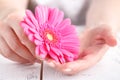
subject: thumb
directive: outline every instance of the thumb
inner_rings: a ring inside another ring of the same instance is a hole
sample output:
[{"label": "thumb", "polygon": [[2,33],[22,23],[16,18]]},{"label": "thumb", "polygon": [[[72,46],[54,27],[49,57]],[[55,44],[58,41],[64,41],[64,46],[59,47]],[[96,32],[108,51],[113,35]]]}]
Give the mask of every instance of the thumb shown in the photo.
[{"label": "thumb", "polygon": [[108,44],[110,46],[116,46],[117,44],[116,36],[112,34],[114,33],[111,32],[110,31],[106,32],[106,34],[104,36],[104,37],[106,44]]}]

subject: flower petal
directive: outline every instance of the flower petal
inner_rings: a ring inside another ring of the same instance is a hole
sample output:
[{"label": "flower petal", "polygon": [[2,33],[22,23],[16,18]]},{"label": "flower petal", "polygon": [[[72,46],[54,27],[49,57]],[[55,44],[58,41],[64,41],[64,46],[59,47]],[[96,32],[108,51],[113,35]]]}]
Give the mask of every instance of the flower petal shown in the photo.
[{"label": "flower petal", "polygon": [[46,42],[45,44],[47,51],[50,51],[50,47]]},{"label": "flower petal", "polygon": [[51,47],[51,50],[58,56],[62,56],[63,58],[63,56],[62,52],[58,49],[53,47]]},{"label": "flower petal", "polygon": [[29,31],[34,34],[39,32],[36,31],[36,29],[30,28],[28,28],[28,29]]},{"label": "flower petal", "polygon": [[37,46],[35,51],[37,56],[38,56],[43,59],[45,59],[45,58],[47,55],[47,53],[44,47],[42,46]]},{"label": "flower petal", "polygon": [[74,55],[70,52],[66,50],[63,49],[61,50],[64,55],[71,58],[74,58]]},{"label": "flower petal", "polygon": [[25,20],[26,24],[30,25],[28,26],[35,29],[35,25],[30,21],[30,18],[29,20],[26,16],[24,19],[24,22]]},{"label": "flower petal", "polygon": [[58,15],[58,17],[56,21],[56,25],[55,26],[59,25],[63,20],[64,16],[64,14],[61,10]]},{"label": "flower petal", "polygon": [[59,29],[59,33],[60,32],[62,36],[73,35],[73,37],[77,37],[74,35],[77,35],[76,31],[75,26],[71,25],[67,25],[64,27]]},{"label": "flower petal", "polygon": [[36,45],[42,45],[43,42],[35,39],[34,42]]},{"label": "flower petal", "polygon": [[74,55],[79,54],[79,46],[75,46],[67,45],[63,45],[62,48],[67,50],[74,54]]},{"label": "flower petal", "polygon": [[[63,12],[58,10],[57,8],[52,8],[54,9],[50,8],[50,10],[49,8],[50,12],[49,15],[50,13],[49,17],[49,21],[48,22],[53,25],[55,26],[60,24],[62,22],[64,15],[64,13]],[[53,17],[53,15],[54,15],[54,16]]]},{"label": "flower petal", "polygon": [[65,58],[63,57],[59,57],[60,64],[61,62],[62,64],[66,62]]},{"label": "flower petal", "polygon": [[40,55],[40,46],[36,46],[35,50],[35,54],[38,55]]},{"label": "flower petal", "polygon": [[60,30],[64,29],[67,25],[71,25],[71,20],[70,19],[66,19],[64,20],[63,20],[60,24],[56,26],[56,29]]},{"label": "flower petal", "polygon": [[48,54],[49,54],[49,56],[57,62],[59,62],[59,60],[57,56],[57,55],[50,51]]},{"label": "flower petal", "polygon": [[29,29],[29,25],[24,22],[26,21],[22,21],[21,20],[20,25],[22,28],[28,27]]},{"label": "flower petal", "polygon": [[38,25],[38,21],[36,19],[34,15],[30,10],[26,10],[26,14],[27,16],[36,27],[40,26]]},{"label": "flower petal", "polygon": [[34,41],[34,39],[35,39],[33,34],[29,34],[28,37],[30,41]]},{"label": "flower petal", "polygon": [[32,28],[27,24],[25,22],[21,22],[20,25],[24,28],[24,32],[25,31],[27,35],[32,34],[33,34],[37,33],[36,29]]},{"label": "flower petal", "polygon": [[35,36],[34,37],[39,40],[42,41],[43,41],[42,37],[37,33],[33,35]]},{"label": "flower petal", "polygon": [[71,61],[75,60],[76,56],[76,54],[72,53],[71,52],[64,49],[62,49],[62,51],[67,62],[71,62]]},{"label": "flower petal", "polygon": [[67,62],[71,62],[75,60],[75,58],[73,58],[65,56],[65,58]]},{"label": "flower petal", "polygon": [[48,7],[44,6],[37,6],[35,9],[35,13],[36,19],[37,19],[40,26],[42,25],[40,24],[46,23],[44,22],[48,21]]},{"label": "flower petal", "polygon": [[66,62],[64,58],[64,56],[61,51],[62,50],[56,49],[58,48],[51,47],[51,51],[55,53],[53,54],[56,54],[60,62],[61,63],[65,63]]},{"label": "flower petal", "polygon": [[29,30],[29,24],[28,26],[25,22],[21,22],[20,25],[20,26],[24,28],[24,32],[28,35],[29,34],[31,34],[31,32],[29,32],[28,28]]},{"label": "flower petal", "polygon": [[41,45],[43,46],[40,46],[40,52],[42,53],[39,55],[43,58],[45,58],[46,57],[48,53],[45,47],[45,45]]}]

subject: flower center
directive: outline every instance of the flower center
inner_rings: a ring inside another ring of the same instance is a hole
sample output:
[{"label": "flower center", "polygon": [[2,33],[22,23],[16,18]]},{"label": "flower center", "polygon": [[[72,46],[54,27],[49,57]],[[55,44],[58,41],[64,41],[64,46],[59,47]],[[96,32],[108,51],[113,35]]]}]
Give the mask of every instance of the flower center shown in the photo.
[{"label": "flower center", "polygon": [[47,36],[48,40],[52,41],[54,39],[52,34],[48,33],[47,32],[46,38]]},{"label": "flower center", "polygon": [[56,33],[49,29],[45,29],[47,30],[44,30],[44,36],[45,42],[49,43],[47,44],[51,43],[49,44],[56,44],[54,43],[58,42],[58,38],[56,37],[58,37]]}]

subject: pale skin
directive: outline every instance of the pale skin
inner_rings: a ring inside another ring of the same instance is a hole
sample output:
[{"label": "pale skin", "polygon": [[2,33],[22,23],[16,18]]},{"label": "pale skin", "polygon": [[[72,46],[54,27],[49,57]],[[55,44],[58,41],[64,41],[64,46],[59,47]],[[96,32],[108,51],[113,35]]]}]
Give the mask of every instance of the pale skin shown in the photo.
[{"label": "pale skin", "polygon": [[1,51],[0,53],[5,57],[11,60],[22,63],[33,63],[37,60],[36,59],[34,56],[34,51],[35,45],[29,41],[27,37],[24,33],[22,29],[19,25],[20,21],[24,19],[23,18],[25,15],[25,10],[27,6],[28,2],[28,0],[11,0],[13,1],[5,0],[0,0],[0,3],[3,5],[0,5],[0,11],[3,13],[0,13],[0,31],[1,29],[0,34],[0,51]]},{"label": "pale skin", "polygon": [[[81,54],[79,59],[75,61],[63,64],[61,64],[57,63],[52,60],[48,60],[48,65],[49,65],[66,74],[72,75],[77,73],[88,68],[89,68],[97,63],[103,56],[109,48],[115,46],[117,43],[116,39],[116,35],[118,31],[120,23],[119,24],[120,18],[120,13],[119,6],[120,0],[91,0],[91,4],[87,14],[86,17],[86,27],[84,31],[81,35],[80,38],[81,42],[80,53]],[[25,10],[28,4],[28,0],[0,0],[0,3],[3,5],[0,5],[0,12],[1,10],[0,17],[0,53],[5,57],[11,60],[21,63],[31,63],[40,62],[40,60],[35,57],[34,53],[35,45],[29,41],[27,37],[23,32],[22,28],[19,26],[19,22],[24,19],[23,18],[25,14]]]}]

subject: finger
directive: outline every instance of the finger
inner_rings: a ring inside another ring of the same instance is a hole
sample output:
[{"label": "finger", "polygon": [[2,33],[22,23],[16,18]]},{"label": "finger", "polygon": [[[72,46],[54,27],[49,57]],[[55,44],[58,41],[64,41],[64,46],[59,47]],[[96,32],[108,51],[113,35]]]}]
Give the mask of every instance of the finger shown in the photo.
[{"label": "finger", "polygon": [[0,49],[1,53],[0,51],[1,55],[2,55],[7,58],[13,61],[15,61],[21,63],[28,63],[29,61],[23,58],[18,55],[13,51],[12,51],[6,43],[4,39],[1,37],[0,38]]},{"label": "finger", "polygon": [[[96,51],[93,52],[90,47],[89,49],[88,47],[88,51],[87,49],[86,52],[83,53],[87,54],[82,58],[78,60],[71,62],[70,62],[63,64],[56,63],[56,62],[52,60],[48,62],[48,65],[55,68],[59,71],[64,73],[65,74],[72,75],[77,73],[88,68],[89,68],[98,62],[102,57],[105,53],[108,48],[108,46],[105,46],[101,49],[98,48]],[[88,54],[91,53],[93,54]]]},{"label": "finger", "polygon": [[116,46],[117,45],[117,41],[115,37],[116,36],[113,36],[110,32],[106,32],[108,33],[103,37],[105,38],[105,42],[110,46]]},{"label": "finger", "polygon": [[2,52],[0,48],[0,50],[0,55]]},{"label": "finger", "polygon": [[22,13],[24,13],[26,12],[20,13],[22,12],[17,12],[19,13],[10,14],[12,15],[8,16],[7,22],[13,29],[18,37],[22,43],[23,44],[26,46],[33,55],[34,57],[35,53],[35,44],[31,42],[25,34],[23,30],[20,26],[21,25],[19,25],[21,21],[22,21],[25,14]]},{"label": "finger", "polygon": [[102,36],[105,40],[106,43],[110,46],[115,46],[117,43],[116,36],[114,35],[116,35],[113,31],[110,26],[106,25],[101,25],[102,31]]},{"label": "finger", "polygon": [[32,64],[35,60],[35,59],[32,55],[30,51],[22,44],[21,43],[19,39],[17,37],[14,31],[6,25],[4,26],[3,24],[4,27],[2,31],[1,30],[1,34],[4,36],[2,36],[5,40],[9,47],[16,53],[20,56],[23,57],[23,58],[29,60]]},{"label": "finger", "polygon": [[[51,67],[54,68],[59,71],[63,73],[68,75],[72,75],[77,73],[75,69],[77,69],[78,72],[78,68],[76,68],[81,66],[79,64],[83,64],[82,65],[86,63],[84,59],[84,62],[83,60],[79,61],[79,63],[78,65],[78,61],[75,61],[62,64],[58,63],[53,60],[50,61],[46,63]],[[72,64],[72,65],[71,66],[71,64]],[[73,64],[74,64],[74,65],[73,66]]]}]

